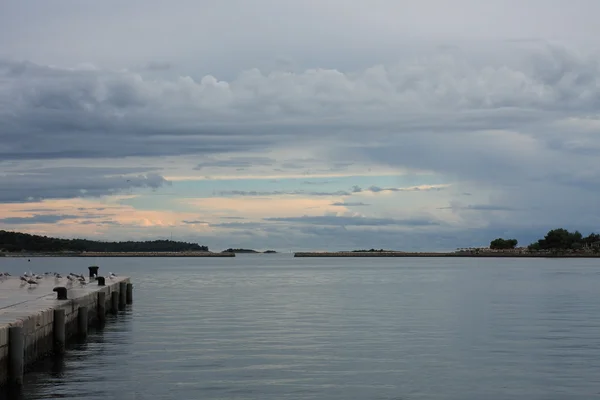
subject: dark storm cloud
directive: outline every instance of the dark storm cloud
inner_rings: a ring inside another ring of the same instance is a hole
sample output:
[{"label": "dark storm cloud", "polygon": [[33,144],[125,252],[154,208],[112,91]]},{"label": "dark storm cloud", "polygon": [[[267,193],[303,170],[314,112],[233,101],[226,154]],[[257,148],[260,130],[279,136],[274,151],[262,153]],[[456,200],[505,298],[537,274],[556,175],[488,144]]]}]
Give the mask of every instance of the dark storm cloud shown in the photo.
[{"label": "dark storm cloud", "polygon": [[85,197],[95,197],[120,193],[133,188],[147,188],[156,189],[171,183],[160,175],[150,172],[143,174],[130,175],[131,172],[140,172],[145,170],[140,168],[80,167],[56,167],[54,168],[38,168],[14,170],[0,176],[0,202],[16,202],[37,201],[45,199],[51,199]]}]

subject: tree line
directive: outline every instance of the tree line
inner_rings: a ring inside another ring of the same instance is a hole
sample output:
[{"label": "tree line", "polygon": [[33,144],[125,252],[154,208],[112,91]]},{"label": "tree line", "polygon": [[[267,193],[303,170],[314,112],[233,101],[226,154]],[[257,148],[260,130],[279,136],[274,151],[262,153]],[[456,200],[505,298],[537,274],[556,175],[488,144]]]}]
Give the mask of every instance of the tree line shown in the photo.
[{"label": "tree line", "polygon": [[196,251],[208,251],[208,247],[193,243],[168,240],[138,241],[110,242],[96,241],[84,239],[64,239],[0,230],[0,251],[11,252],[84,252],[169,252]]},{"label": "tree line", "polygon": [[[551,230],[541,239],[531,244],[527,247],[529,251],[555,251],[578,250],[585,248],[594,248],[596,252],[600,250],[600,234],[592,233],[587,236],[583,236],[579,231],[570,232],[562,228]],[[508,239],[498,238],[490,241],[490,249],[515,249],[518,243],[517,239]]]}]

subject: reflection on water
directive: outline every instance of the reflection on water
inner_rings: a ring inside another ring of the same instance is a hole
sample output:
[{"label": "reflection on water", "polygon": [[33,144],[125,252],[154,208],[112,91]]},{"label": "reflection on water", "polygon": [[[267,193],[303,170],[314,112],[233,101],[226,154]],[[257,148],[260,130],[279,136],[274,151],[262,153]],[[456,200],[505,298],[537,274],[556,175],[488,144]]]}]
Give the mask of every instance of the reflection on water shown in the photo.
[{"label": "reflection on water", "polygon": [[[228,259],[93,259],[103,270],[132,275],[134,286],[134,307],[109,321],[102,331],[92,331],[85,342],[72,344],[63,358],[46,360],[28,374],[21,394],[3,394],[8,399],[280,399],[285,397],[295,399],[588,399],[600,396],[600,296],[598,292],[600,272],[595,260],[389,259],[296,259],[282,255],[249,255]],[[85,270],[81,259],[31,259],[40,270]],[[0,270],[22,271],[21,259],[0,260]]]}]

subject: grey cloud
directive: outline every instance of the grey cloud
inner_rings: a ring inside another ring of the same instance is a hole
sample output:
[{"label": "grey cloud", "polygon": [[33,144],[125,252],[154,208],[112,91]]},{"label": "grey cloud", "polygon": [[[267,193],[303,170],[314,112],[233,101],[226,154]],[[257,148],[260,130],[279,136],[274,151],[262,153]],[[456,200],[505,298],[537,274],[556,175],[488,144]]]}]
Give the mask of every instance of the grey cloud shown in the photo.
[{"label": "grey cloud", "polygon": [[303,181],[302,184],[307,185],[323,185],[331,183],[333,181]]},{"label": "grey cloud", "polygon": [[[486,129],[512,129],[538,123],[546,123],[562,114],[594,112],[600,105],[600,90],[593,89],[599,72],[597,59],[578,57],[562,49],[550,47],[530,56],[527,63],[505,66],[491,64],[481,67],[471,61],[443,58],[419,64],[380,65],[355,73],[321,69],[297,74],[278,72],[266,75],[256,70],[245,71],[234,80],[225,82],[208,75],[198,81],[185,76],[174,80],[146,80],[138,74],[94,69],[63,69],[6,61],[0,63],[0,77],[5,83],[0,91],[2,138],[5,145],[0,152],[2,159],[95,158],[129,156],[187,154],[210,154],[257,150],[274,145],[305,143],[308,136],[313,140],[339,140],[343,153],[346,144],[361,143],[367,128],[373,143],[396,138],[384,148],[365,148],[368,158],[386,151],[407,155],[395,159],[418,165],[432,162],[426,157],[421,161],[416,158],[427,144],[434,146],[428,152],[447,145],[452,135],[452,148],[458,150],[468,141],[481,148],[491,144],[486,138],[464,136],[460,133]],[[469,156],[477,161],[489,160],[495,166],[504,166],[505,153],[495,154],[488,150]],[[411,136],[411,141],[398,143],[399,135],[436,131],[437,135]],[[338,169],[349,165],[347,161],[335,160]],[[299,167],[297,161],[283,167]]]},{"label": "grey cloud", "polygon": [[156,189],[171,183],[160,175],[151,172],[137,175],[128,175],[133,171],[142,171],[138,168],[128,169],[101,167],[97,168],[91,167],[63,167],[43,169],[38,168],[14,170],[0,176],[0,202],[14,202],[37,201],[44,199],[87,197],[96,197],[121,193],[130,188],[147,188]]},{"label": "grey cloud", "polygon": [[142,68],[150,71],[165,71],[169,70],[173,68],[172,64],[168,62],[152,61],[153,62],[149,62]]},{"label": "grey cloud", "polygon": [[276,160],[266,157],[252,157],[248,156],[246,157],[232,157],[227,159],[215,160],[210,160],[204,161],[198,164],[194,169],[199,170],[208,167],[218,167],[241,168],[246,168],[256,166],[271,166]]},{"label": "grey cloud", "polygon": [[225,228],[234,229],[258,229],[262,228],[266,226],[266,224],[258,222],[229,222],[227,223],[220,223],[210,224],[211,227]]},{"label": "grey cloud", "polygon": [[37,214],[30,217],[12,217],[4,218],[0,219],[0,223],[10,225],[33,224],[53,224],[65,220],[74,219],[78,219],[82,217],[74,215],[63,215],[55,214],[57,215],[47,214]]},{"label": "grey cloud", "polygon": [[270,196],[293,195],[323,196],[347,196],[351,194],[346,191],[321,192],[311,191],[298,190],[284,191],[251,191],[233,190],[228,191],[220,191],[219,194],[223,196],[260,196]]},{"label": "grey cloud", "polygon": [[87,220],[85,221],[79,222],[79,224],[84,225],[90,225],[109,226],[123,226],[119,222],[110,220],[98,221],[91,220]]},{"label": "grey cloud", "polygon": [[430,191],[439,191],[446,188],[438,185],[425,185],[421,187],[417,186],[400,188],[382,188],[374,186],[364,189],[354,185],[349,191],[342,190],[336,191],[308,191],[302,190],[280,191],[244,191],[240,190],[222,191],[218,193],[224,196],[267,196],[290,195],[326,196],[349,196],[353,194],[367,192],[377,193],[389,191],[390,192],[395,192]]},{"label": "grey cloud", "polygon": [[484,204],[470,204],[465,206],[457,205],[453,205],[445,207],[438,207],[438,209],[445,209],[462,210],[485,211],[516,211],[519,209],[514,207],[504,205]]},{"label": "grey cloud", "polygon": [[384,218],[354,217],[338,216],[303,216],[301,217],[284,217],[264,218],[265,221],[280,222],[289,222],[307,224],[339,226],[410,226],[414,227],[423,226],[437,226],[442,223],[433,220],[422,218],[402,219]]},{"label": "grey cloud", "polygon": [[346,207],[363,206],[368,206],[371,204],[367,204],[362,202],[335,202],[330,205],[335,206],[342,206]]},{"label": "grey cloud", "polygon": [[424,191],[437,191],[444,190],[445,187],[437,185],[428,185],[422,187],[418,186],[398,188],[383,188],[375,186],[372,186],[367,189],[361,189],[357,187],[354,187],[353,192],[355,193],[363,191],[369,191],[374,193],[385,192],[401,192]]},{"label": "grey cloud", "polygon": [[190,225],[199,224],[207,224],[208,222],[201,220],[183,220],[182,223]]},{"label": "grey cloud", "polygon": [[[514,217],[510,221],[516,228],[535,219],[587,224],[598,223],[597,199],[599,194],[597,156],[600,144],[593,118],[600,106],[600,60],[596,54],[580,54],[560,47],[528,43],[527,47],[511,46],[492,56],[498,49],[492,45],[487,53],[464,49],[421,58],[413,63],[407,56],[386,65],[373,62],[353,71],[345,65],[320,61],[318,66],[332,65],[340,70],[321,68],[293,72],[248,70],[225,81],[198,73],[192,76],[147,78],[142,74],[88,67],[62,68],[27,62],[0,61],[0,160],[39,160],[47,167],[52,159],[69,158],[80,161],[87,158],[108,159],[127,156],[196,155],[207,157],[275,148],[296,149],[309,144],[319,148],[320,157],[341,165],[351,159],[366,164],[433,171],[451,182],[461,182],[468,193],[484,190],[494,193],[490,205],[528,209],[539,206],[528,218]],[[105,176],[71,179],[56,171],[48,178],[0,176],[1,198],[7,201],[35,198],[88,195],[123,190],[117,178]],[[310,162],[293,158],[285,167],[308,169]],[[140,179],[139,184],[159,185],[161,178]],[[240,192],[236,195],[267,195],[259,192]],[[8,21],[0,27],[11,35]],[[497,224],[501,222],[491,215],[487,221]],[[349,193],[380,188],[363,189],[355,187]],[[535,37],[520,31],[519,37]]]}]

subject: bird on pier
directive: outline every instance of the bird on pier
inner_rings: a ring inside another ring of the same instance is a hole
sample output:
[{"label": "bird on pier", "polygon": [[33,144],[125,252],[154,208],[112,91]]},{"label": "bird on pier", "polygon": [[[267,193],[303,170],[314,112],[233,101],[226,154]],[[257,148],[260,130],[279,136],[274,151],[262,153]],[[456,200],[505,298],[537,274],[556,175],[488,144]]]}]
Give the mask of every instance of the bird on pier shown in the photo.
[{"label": "bird on pier", "polygon": [[32,285],[37,285],[38,283],[37,281],[31,278],[28,278],[24,276],[21,276],[20,279],[23,283],[27,283],[31,286]]}]

